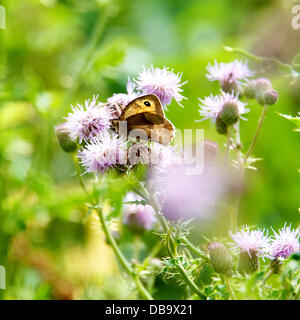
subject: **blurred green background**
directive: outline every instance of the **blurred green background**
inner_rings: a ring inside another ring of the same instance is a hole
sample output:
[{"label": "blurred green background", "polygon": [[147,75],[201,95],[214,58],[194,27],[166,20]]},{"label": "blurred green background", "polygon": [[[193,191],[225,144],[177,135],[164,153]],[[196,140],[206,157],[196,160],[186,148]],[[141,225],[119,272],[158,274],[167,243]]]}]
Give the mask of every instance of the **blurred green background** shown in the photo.
[{"label": "blurred green background", "polygon": [[[216,60],[226,62],[242,56],[224,51],[223,46],[240,47],[258,55],[275,57],[289,64],[300,48],[300,30],[293,30],[291,25],[293,1],[249,0],[202,1],[198,0],[127,0],[7,0],[0,3],[6,10],[6,30],[0,30],[0,264],[6,267],[7,277],[6,290],[0,290],[0,299],[49,299],[53,298],[122,299],[136,297],[118,270],[112,253],[93,226],[97,221],[82,222],[87,212],[84,196],[75,178],[72,159],[59,148],[53,129],[70,110],[70,104],[80,103],[97,93],[103,102],[114,93],[124,92],[128,76],[136,77],[142,66],[168,66],[176,72],[183,72],[184,94],[187,98],[182,109],[174,102],[166,115],[177,128],[205,128],[205,137],[218,143],[221,149],[225,138],[216,134],[208,121],[198,123],[198,98],[218,92],[218,84],[208,82],[205,76],[207,64]],[[295,225],[299,223],[299,133],[293,132],[293,125],[275,112],[295,115],[299,112],[300,98],[299,81],[291,84],[291,79],[277,69],[249,63],[258,75],[269,76],[280,96],[278,104],[269,111],[254,154],[264,160],[257,163],[258,172],[250,171],[245,176],[245,188],[240,209],[240,222],[261,227],[281,227],[286,221]],[[241,128],[242,140],[246,146],[250,143],[261,109],[256,103],[251,103],[251,110]],[[180,292],[158,283],[158,298],[180,298]]]}]

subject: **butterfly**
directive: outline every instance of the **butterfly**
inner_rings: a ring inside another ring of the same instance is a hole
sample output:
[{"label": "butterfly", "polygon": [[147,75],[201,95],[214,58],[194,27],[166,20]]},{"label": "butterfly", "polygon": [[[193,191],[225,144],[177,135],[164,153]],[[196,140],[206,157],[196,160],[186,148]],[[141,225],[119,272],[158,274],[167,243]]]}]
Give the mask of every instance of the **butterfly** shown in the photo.
[{"label": "butterfly", "polygon": [[123,109],[118,121],[127,121],[127,135],[134,131],[138,134],[139,131],[141,134],[139,138],[145,137],[153,142],[157,142],[164,145],[169,144],[173,139],[175,130],[173,125],[170,121],[166,119],[160,99],[154,94],[149,94],[138,97],[130,102],[124,109]]}]

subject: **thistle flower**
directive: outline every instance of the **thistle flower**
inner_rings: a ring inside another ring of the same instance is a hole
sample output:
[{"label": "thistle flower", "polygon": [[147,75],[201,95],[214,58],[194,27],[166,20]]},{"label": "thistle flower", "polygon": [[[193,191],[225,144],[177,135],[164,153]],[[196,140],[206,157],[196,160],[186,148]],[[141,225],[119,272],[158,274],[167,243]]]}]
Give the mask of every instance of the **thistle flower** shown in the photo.
[{"label": "thistle flower", "polygon": [[182,75],[181,73],[175,74],[172,69],[170,72],[169,68],[164,67],[163,69],[155,68],[152,66],[148,69],[144,69],[139,75],[136,81],[137,89],[142,91],[142,94],[156,94],[161,101],[163,106],[165,107],[170,104],[173,98],[181,107],[180,101],[186,98],[179,92],[182,92],[181,86],[187,82],[180,83]]},{"label": "thistle flower", "polygon": [[162,210],[163,215],[170,221],[185,221],[193,218],[206,220],[212,217],[219,200],[222,199],[226,191],[229,180],[224,177],[226,173],[216,166],[207,166],[200,175],[192,174],[187,174],[187,169],[192,168],[189,166],[172,164],[174,165],[166,165],[161,171],[153,170],[147,181],[153,187],[153,192],[157,194]]},{"label": "thistle flower", "polygon": [[230,233],[232,238],[236,244],[236,245],[240,250],[239,264],[238,269],[241,274],[251,274],[259,269],[259,256],[264,257],[266,256],[270,240],[267,235],[264,234],[264,230],[252,230],[250,231],[248,227],[244,226],[242,231],[238,232],[235,234]]},{"label": "thistle flower", "polygon": [[248,67],[246,62],[242,61],[235,60],[235,61],[228,63],[218,63],[215,61],[214,65],[208,64],[207,69],[208,73],[206,75],[209,81],[219,81],[221,86],[224,91],[229,92],[235,91],[236,92],[240,92],[240,87],[243,80],[247,80],[250,77],[254,75],[254,73]]},{"label": "thistle flower", "polygon": [[[155,216],[154,209],[150,205],[134,204],[125,204],[123,208],[124,212],[124,218],[123,223],[127,225],[131,230],[138,233],[144,231],[148,231],[152,229],[157,220]],[[139,196],[131,192],[130,192],[125,196],[125,201],[131,201],[142,200]]]},{"label": "thistle flower", "polygon": [[92,100],[86,100],[84,106],[79,104],[75,107],[72,107],[72,113],[69,113],[67,119],[66,117],[67,123],[66,125],[71,138],[74,140],[79,139],[79,143],[92,137],[97,135],[101,131],[109,128],[111,123],[112,117],[111,110],[106,106],[100,104],[97,101],[98,96],[94,96]]},{"label": "thistle flower", "polygon": [[135,91],[136,86],[134,82],[128,77],[127,88],[126,86],[127,92],[128,93],[123,93],[113,94],[113,96],[107,99],[107,102],[111,105],[120,105],[125,107],[129,104],[128,103],[135,99],[138,95]]},{"label": "thistle flower", "polygon": [[285,225],[284,227],[280,229],[277,234],[273,229],[274,233],[274,234],[272,242],[269,249],[269,252],[272,259],[285,259],[292,255],[292,254],[297,253],[300,251],[299,237],[300,235],[300,230],[299,226],[297,229],[292,229],[291,226],[287,226]]},{"label": "thistle flower", "polygon": [[124,163],[126,154],[125,149],[125,142],[121,139],[114,132],[110,133],[107,131],[103,131],[96,137],[92,137],[85,147],[79,152],[78,156],[81,161],[79,162],[86,168],[86,172],[98,174],[99,173],[104,173],[108,169],[118,164]]},{"label": "thistle flower", "polygon": [[241,252],[247,252],[249,256],[254,255],[252,254],[257,254],[263,257],[265,256],[268,250],[270,242],[270,240],[266,234],[265,236],[265,231],[263,230],[249,230],[249,226],[244,226],[240,232],[236,232],[235,234],[230,233],[230,234],[236,245],[236,248],[239,248]]},{"label": "thistle flower", "polygon": [[221,112],[222,111],[224,106],[229,104],[233,104],[236,105],[238,111],[241,118],[244,119],[241,115],[246,113],[250,110],[246,108],[245,109],[246,104],[240,101],[237,96],[231,93],[228,93],[221,90],[221,91],[220,95],[216,96],[211,95],[202,99],[198,99],[201,103],[199,104],[200,108],[199,113],[201,114],[200,115],[204,117],[201,121],[207,119],[211,119],[211,123],[215,123],[218,116]]}]

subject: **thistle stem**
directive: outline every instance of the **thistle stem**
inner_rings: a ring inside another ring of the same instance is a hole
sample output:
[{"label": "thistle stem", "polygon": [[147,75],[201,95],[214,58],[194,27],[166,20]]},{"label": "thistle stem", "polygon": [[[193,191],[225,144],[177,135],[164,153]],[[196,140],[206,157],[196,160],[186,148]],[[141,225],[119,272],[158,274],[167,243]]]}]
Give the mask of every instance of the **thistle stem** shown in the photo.
[{"label": "thistle stem", "polygon": [[273,270],[269,270],[266,275],[264,279],[263,280],[262,284],[265,284],[270,277],[274,274]]},{"label": "thistle stem", "polygon": [[169,254],[171,258],[175,261],[176,261],[176,266],[183,279],[193,292],[197,294],[201,300],[206,300],[206,296],[205,296],[194,282],[190,276],[189,276],[179,260],[178,261],[178,257],[174,255],[172,251],[170,241],[171,243],[171,238],[172,226],[171,226],[168,231],[166,239],[166,247]]},{"label": "thistle stem", "polygon": [[250,146],[246,154],[244,159],[244,163],[246,163],[246,162],[254,148],[258,138],[259,134],[261,130],[264,119],[265,119],[266,113],[268,109],[268,105],[265,105],[263,108],[262,114],[261,114],[256,131],[254,137]]},{"label": "thistle stem", "polygon": [[77,158],[74,154],[73,159],[76,169],[77,176],[80,184],[82,188],[87,195],[91,200],[91,204],[96,211],[99,217],[101,225],[108,242],[111,246],[118,260],[128,275],[131,276],[135,283],[137,290],[143,299],[148,300],[153,300],[153,298],[143,285],[139,277],[139,274],[135,272],[135,271],[122,253],[115,240],[111,235],[109,231],[103,214],[103,210],[99,208],[100,207],[95,208],[97,202],[92,199],[87,190],[85,186],[80,173],[80,169]]},{"label": "thistle stem", "polygon": [[229,292],[230,296],[232,300],[237,300],[237,299],[233,290],[232,289],[230,281],[230,278],[227,276],[225,276],[225,280],[226,286]]},{"label": "thistle stem", "polygon": [[198,248],[193,245],[189,240],[184,237],[182,240],[182,241],[190,250],[192,252],[201,258],[206,261],[209,261],[209,258],[202,253],[201,252]]},{"label": "thistle stem", "polygon": [[107,227],[107,225],[104,217],[103,212],[101,209],[97,208],[97,212],[105,235],[114,252],[120,263],[124,269],[127,273],[129,275],[132,277],[136,285],[136,287],[140,295],[146,300],[153,300],[152,296],[150,294],[146,289],[142,283],[140,279],[138,274],[133,270],[131,266],[126,259],[119,248],[114,239],[111,235]]}]

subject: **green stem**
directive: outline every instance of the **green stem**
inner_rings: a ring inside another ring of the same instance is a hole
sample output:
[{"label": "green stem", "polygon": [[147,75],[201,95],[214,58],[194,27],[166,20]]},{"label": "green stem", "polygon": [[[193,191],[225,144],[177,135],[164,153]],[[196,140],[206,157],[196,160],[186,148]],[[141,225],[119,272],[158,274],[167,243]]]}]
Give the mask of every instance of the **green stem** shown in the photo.
[{"label": "green stem", "polygon": [[82,178],[81,173],[80,166],[78,162],[78,159],[75,153],[72,153],[72,156],[76,171],[76,174],[81,187],[86,195],[89,197],[90,197],[90,196],[86,188]]},{"label": "green stem", "polygon": [[[176,266],[179,272],[186,283],[191,289],[191,290],[199,296],[201,300],[206,300],[206,296],[205,296],[194,282],[190,276],[189,276],[179,260],[178,257],[173,254],[170,243],[172,239],[171,238],[172,226],[171,226],[168,231],[168,233],[166,239],[166,247],[169,254],[172,259],[176,262]],[[175,247],[177,245],[173,243]]]},{"label": "green stem", "polygon": [[103,213],[102,209],[96,208],[105,235],[114,252],[120,263],[124,269],[133,279],[135,281],[136,287],[141,296],[146,300],[153,300],[152,296],[148,292],[142,283],[138,275],[132,268],[130,264],[129,264],[116,243],[114,238],[111,235],[107,227]]},{"label": "green stem", "polygon": [[234,292],[232,289],[230,281],[230,278],[227,276],[225,276],[225,280],[226,286],[230,294],[231,299],[233,300],[237,300]]},{"label": "green stem", "polygon": [[230,126],[227,133],[227,138],[226,149],[225,156],[227,162],[228,160],[230,147],[231,145],[231,138],[232,130],[232,126]]},{"label": "green stem", "polygon": [[108,242],[111,246],[118,260],[128,275],[131,276],[135,283],[137,290],[143,299],[148,300],[154,300],[150,294],[146,289],[142,283],[138,275],[126,259],[122,253],[115,240],[111,235],[109,231],[104,217],[103,212],[99,207],[95,207],[96,203],[89,194],[85,186],[80,173],[80,169],[77,158],[74,154],[73,159],[76,169],[77,176],[80,184],[82,188],[91,200],[92,207],[97,211],[100,221],[101,225],[105,235]]},{"label": "green stem", "polygon": [[267,110],[268,110],[268,106],[266,104],[263,108],[262,114],[261,114],[256,131],[254,137],[250,146],[246,154],[244,159],[244,163],[246,163],[246,162],[254,148],[257,141],[257,139],[261,130],[263,122],[265,118]]},{"label": "green stem", "polygon": [[263,280],[262,284],[265,284],[270,277],[274,274],[273,270],[269,270],[266,275],[264,279]]},{"label": "green stem", "polygon": [[201,258],[206,261],[209,261],[209,258],[205,255],[196,247],[187,239],[185,238],[186,237],[182,238],[182,241],[190,250],[192,252]]}]

